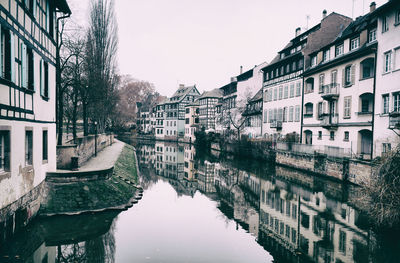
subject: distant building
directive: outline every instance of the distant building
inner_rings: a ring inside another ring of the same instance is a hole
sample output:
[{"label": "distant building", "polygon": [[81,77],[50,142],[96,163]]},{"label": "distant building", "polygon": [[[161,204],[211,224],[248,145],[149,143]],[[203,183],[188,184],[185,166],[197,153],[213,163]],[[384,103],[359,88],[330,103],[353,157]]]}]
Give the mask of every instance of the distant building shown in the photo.
[{"label": "distant building", "polygon": [[169,100],[167,99],[164,100],[164,101],[160,103],[155,106],[155,127],[154,125],[155,134],[156,138],[163,138],[165,133],[164,130],[165,121],[166,117],[165,110],[165,102]]},{"label": "distant building", "polygon": [[175,138],[180,137],[184,137],[185,121],[185,106],[188,104],[193,102],[200,94],[196,87],[197,86],[189,86],[185,87],[182,83],[178,89],[171,98],[164,102],[164,110],[165,114],[164,129],[164,137],[171,137]]},{"label": "distant building", "polygon": [[186,142],[194,142],[195,140],[195,134],[199,129],[200,126],[199,121],[199,101],[197,100],[194,102],[186,105],[185,108],[185,137],[184,137]]},{"label": "distant building", "polygon": [[214,89],[214,90],[202,92],[204,93],[198,98],[199,108],[199,115],[200,125],[204,130],[208,130],[210,129],[215,130],[216,110],[216,105],[221,101],[222,97],[222,91],[219,89]]},{"label": "distant building", "polygon": [[243,132],[241,133],[246,135],[250,138],[257,138],[262,136],[262,116],[263,92],[262,87],[255,95],[254,97],[249,100],[246,106],[246,108],[242,115],[246,118]]}]

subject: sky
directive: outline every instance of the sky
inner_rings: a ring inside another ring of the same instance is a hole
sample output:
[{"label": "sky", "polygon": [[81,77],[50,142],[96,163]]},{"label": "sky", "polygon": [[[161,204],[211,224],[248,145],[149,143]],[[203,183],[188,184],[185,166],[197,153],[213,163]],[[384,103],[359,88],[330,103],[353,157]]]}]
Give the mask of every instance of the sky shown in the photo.
[{"label": "sky", "polygon": [[[128,74],[137,79],[153,83],[160,95],[171,96],[180,84],[196,85],[200,92],[221,87],[229,82],[231,77],[238,75],[242,65],[244,72],[263,62],[270,62],[295,34],[295,29],[300,26],[303,31],[319,23],[322,17],[322,12],[325,8],[328,13],[335,12],[354,18],[369,12],[370,0],[167,0],[114,0],[118,27],[119,48],[118,53],[119,74]],[[89,0],[68,0],[72,13],[71,22],[83,26],[87,25]],[[378,8],[388,0],[375,0]]]}]

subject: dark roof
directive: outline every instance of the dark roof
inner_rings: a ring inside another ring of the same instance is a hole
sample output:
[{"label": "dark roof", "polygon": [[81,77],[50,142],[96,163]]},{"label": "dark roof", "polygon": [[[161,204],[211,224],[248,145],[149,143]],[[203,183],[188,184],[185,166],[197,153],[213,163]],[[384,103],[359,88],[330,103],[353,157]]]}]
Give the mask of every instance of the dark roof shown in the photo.
[{"label": "dark roof", "polygon": [[55,7],[60,11],[66,14],[70,14],[72,13],[70,9],[66,0],[54,0],[55,4]]},{"label": "dark roof", "polygon": [[253,77],[253,69],[249,70],[241,74],[236,77],[237,79],[237,81],[244,81],[252,77]]},{"label": "dark roof", "polygon": [[[178,89],[169,100],[164,103],[176,103],[181,102],[188,93],[194,89],[196,91],[198,95],[199,93],[195,85],[193,86],[180,86]],[[172,99],[175,98],[179,98],[175,100]]]},{"label": "dark roof", "polygon": [[203,94],[197,99],[208,98],[221,98],[223,95],[222,90],[217,88],[218,89],[214,89],[210,91],[207,91],[203,92]]}]

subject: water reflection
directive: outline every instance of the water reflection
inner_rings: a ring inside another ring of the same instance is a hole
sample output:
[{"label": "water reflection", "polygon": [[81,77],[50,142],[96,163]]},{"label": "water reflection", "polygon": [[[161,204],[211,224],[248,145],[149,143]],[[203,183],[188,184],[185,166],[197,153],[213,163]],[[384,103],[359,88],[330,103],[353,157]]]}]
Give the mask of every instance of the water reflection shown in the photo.
[{"label": "water reflection", "polygon": [[369,262],[371,234],[366,226],[364,217],[348,202],[349,196],[354,192],[351,185],[336,182],[280,167],[270,167],[248,160],[244,163],[226,161],[211,161],[196,157],[196,152],[194,146],[160,142],[145,144],[140,142],[137,146],[138,156],[141,170],[146,171],[141,180],[147,180],[147,175],[152,174],[155,183],[158,177],[168,181],[179,195],[193,196],[197,190],[213,200],[218,201],[218,209],[229,219],[234,220],[236,224],[255,237],[256,241],[266,250],[273,255],[275,262]]}]

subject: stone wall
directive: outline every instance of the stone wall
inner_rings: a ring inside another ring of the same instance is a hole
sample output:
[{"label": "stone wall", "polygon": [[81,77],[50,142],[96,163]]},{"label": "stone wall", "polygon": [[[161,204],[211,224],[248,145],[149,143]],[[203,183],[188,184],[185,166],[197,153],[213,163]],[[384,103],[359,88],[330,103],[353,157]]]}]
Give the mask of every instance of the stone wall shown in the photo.
[{"label": "stone wall", "polygon": [[95,153],[96,148],[94,143],[97,142],[97,152],[99,152],[105,148],[113,143],[114,139],[114,135],[100,134],[96,136],[92,135],[78,138],[76,144],[65,145],[61,146],[57,146],[57,169],[71,169],[71,157],[78,157],[78,164],[79,166],[83,164],[96,154]]},{"label": "stone wall", "polygon": [[371,173],[373,172],[374,166],[371,165],[371,163],[359,160],[357,160],[351,159],[353,160],[349,160],[348,169],[348,180],[356,184],[360,184],[360,182],[367,180],[369,180]]},{"label": "stone wall", "polygon": [[37,186],[30,191],[21,198],[0,210],[0,247],[4,244],[5,240],[6,240],[12,236],[31,221],[38,212],[41,204],[45,189],[45,182],[43,182]]},{"label": "stone wall", "polygon": [[314,156],[312,155],[295,153],[287,151],[276,151],[276,163],[278,164],[287,166],[308,171],[310,171],[314,172],[315,160]]}]

